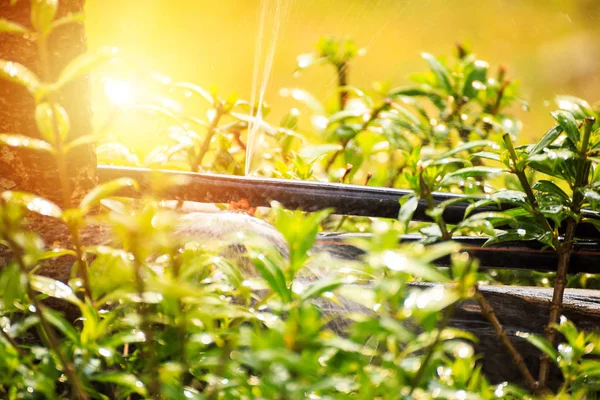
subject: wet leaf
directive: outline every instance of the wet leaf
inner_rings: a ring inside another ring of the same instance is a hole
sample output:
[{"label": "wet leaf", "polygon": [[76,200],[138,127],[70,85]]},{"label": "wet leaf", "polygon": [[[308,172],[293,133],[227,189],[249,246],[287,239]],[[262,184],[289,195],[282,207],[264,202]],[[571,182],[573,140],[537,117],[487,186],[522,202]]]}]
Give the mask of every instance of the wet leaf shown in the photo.
[{"label": "wet leaf", "polygon": [[26,34],[31,32],[25,27],[19,24],[3,18],[0,18],[0,33],[4,32],[5,33],[13,33]]},{"label": "wet leaf", "polygon": [[539,180],[531,187],[535,190],[551,194],[556,196],[560,198],[564,202],[570,202],[570,197],[559,187],[554,182],[546,180]]},{"label": "wet leaf", "polygon": [[572,113],[576,119],[583,119],[588,116],[596,117],[596,114],[593,109],[587,101],[578,98],[573,96],[566,96],[557,96],[555,100],[558,105],[560,109]]},{"label": "wet leaf", "polygon": [[577,123],[572,113],[564,111],[556,111],[552,113],[553,118],[557,121],[573,144],[577,146],[580,139],[580,135]]},{"label": "wet leaf", "polygon": [[9,61],[0,60],[0,78],[7,80],[25,87],[31,95],[36,95],[37,92],[40,85],[39,79],[36,74],[21,64]]},{"label": "wet leaf", "polygon": [[79,343],[79,332],[73,327],[72,323],[68,321],[58,312],[44,306],[43,314],[47,321],[56,328],[69,340],[74,343]]},{"label": "wet leaf", "polygon": [[58,133],[58,137],[61,142],[64,142],[68,135],[70,130],[70,122],[69,117],[65,109],[60,104],[51,104],[47,102],[44,102],[37,105],[35,112],[35,119],[37,127],[42,137],[48,142],[53,144],[57,143],[56,133]]},{"label": "wet leaf", "polygon": [[30,275],[30,284],[33,289],[39,292],[54,298],[66,300],[75,305],[81,305],[81,302],[70,287],[60,281],[52,279],[51,278],[39,275]]},{"label": "wet leaf", "polygon": [[70,13],[67,15],[58,19],[54,20],[52,24],[51,25],[50,30],[52,31],[57,28],[62,26],[74,23],[83,23],[85,19],[85,14],[82,12],[79,12],[75,13]]},{"label": "wet leaf", "polygon": [[533,334],[521,332],[517,332],[517,336],[523,338],[533,345],[545,354],[549,356],[552,361],[556,363],[557,358],[558,354],[557,350],[544,338],[540,336]]},{"label": "wet leaf", "polygon": [[529,152],[529,156],[533,156],[540,153],[555,141],[560,135],[563,131],[563,129],[560,125],[552,128],[544,134],[544,136],[537,143]]},{"label": "wet leaf", "polygon": [[131,392],[139,394],[141,396],[146,397],[148,393],[146,388],[142,381],[132,374],[117,372],[105,372],[98,374],[94,375],[91,379],[98,382],[111,383],[124,388]]},{"label": "wet leaf", "polygon": [[94,144],[98,141],[98,138],[94,135],[84,135],[86,136],[81,136],[65,145],[64,150],[67,154],[81,146],[89,145]]},{"label": "wet leaf", "polygon": [[49,31],[51,24],[55,17],[57,12],[58,6],[58,0],[32,0],[31,3],[31,22],[36,31],[40,33],[45,33]]},{"label": "wet leaf", "polygon": [[476,152],[470,155],[471,158],[476,158],[487,159],[499,162],[501,161],[500,155],[496,153],[484,151],[479,151],[481,152]]},{"label": "wet leaf", "polygon": [[435,75],[439,83],[444,89],[449,94],[453,93],[453,90],[448,69],[443,65],[432,55],[428,53],[422,53],[422,57],[427,61],[431,69]]},{"label": "wet leaf", "polygon": [[461,152],[471,150],[475,148],[482,147],[489,147],[496,150],[499,150],[499,145],[492,141],[488,140],[478,140],[474,141],[471,141],[455,147],[448,151],[436,157],[436,159],[441,159],[446,158]]},{"label": "wet leaf", "polygon": [[499,174],[506,171],[501,168],[481,166],[476,166],[474,167],[467,167],[451,173],[447,174],[442,180],[442,184],[450,184],[459,179],[463,179],[473,177],[488,177]]},{"label": "wet leaf", "polygon": [[485,62],[479,60],[474,62],[472,68],[465,81],[463,89],[463,96],[471,99],[477,96],[478,92],[485,89],[484,83],[486,82],[486,78],[489,65]]},{"label": "wet leaf", "polygon": [[172,85],[172,87],[182,89],[187,92],[192,93],[202,98],[208,103],[212,105],[216,103],[213,97],[210,92],[204,89],[197,85],[191,83],[185,82],[177,82]]},{"label": "wet leaf", "polygon": [[69,83],[82,76],[88,74],[91,70],[100,65],[105,63],[114,61],[118,55],[118,48],[114,47],[102,47],[99,51],[92,53],[85,53],[79,56],[69,63],[61,72],[57,80],[52,87],[52,91],[57,91]]},{"label": "wet leaf", "polygon": [[314,159],[336,151],[340,151],[343,147],[339,144],[322,144],[324,145],[311,146],[307,146],[302,148],[299,153],[299,156],[306,159]]},{"label": "wet leaf", "polygon": [[319,297],[326,292],[330,292],[342,286],[344,282],[342,278],[336,277],[332,277],[328,278],[321,278],[316,282],[307,287],[301,295],[301,301],[305,301]]},{"label": "wet leaf", "polygon": [[402,225],[404,234],[408,230],[408,226],[417,208],[419,203],[419,198],[415,195],[410,195],[412,196],[400,198],[400,203],[401,207],[398,216],[398,220]]},{"label": "wet leaf", "polygon": [[265,252],[261,252],[256,250],[250,250],[249,256],[258,272],[268,285],[273,292],[279,295],[283,302],[290,302],[292,299],[292,293],[290,288],[289,288],[283,271],[276,261]]},{"label": "wet leaf", "polygon": [[429,281],[436,282],[448,282],[449,278],[435,267],[427,264],[418,262],[399,252],[388,250],[380,257],[379,262],[388,269],[395,272],[400,272],[423,278]]},{"label": "wet leaf", "polygon": [[32,150],[43,151],[51,153],[54,153],[55,150],[51,144],[45,141],[38,139],[28,137],[23,135],[17,134],[0,134],[0,143],[11,147],[24,148]]},{"label": "wet leaf", "polygon": [[62,218],[62,210],[55,204],[49,201],[31,194],[22,192],[6,191],[1,194],[1,196],[5,201],[15,203],[20,205],[28,210],[44,216],[52,217],[58,219]]},{"label": "wet leaf", "polygon": [[139,186],[137,182],[133,179],[123,177],[125,178],[119,178],[102,184],[97,186],[88,193],[81,201],[80,206],[84,213],[87,212],[102,200],[113,195],[121,189],[126,188],[137,190]]}]

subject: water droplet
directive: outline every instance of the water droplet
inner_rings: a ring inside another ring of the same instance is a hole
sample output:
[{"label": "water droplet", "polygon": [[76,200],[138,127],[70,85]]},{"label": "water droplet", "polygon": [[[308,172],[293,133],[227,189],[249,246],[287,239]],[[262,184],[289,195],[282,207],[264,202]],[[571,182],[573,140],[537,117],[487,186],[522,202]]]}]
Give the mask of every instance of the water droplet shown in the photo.
[{"label": "water droplet", "polygon": [[312,117],[311,121],[313,125],[316,129],[323,130],[327,128],[329,122],[327,118],[323,116],[316,116]]},{"label": "water droplet", "polygon": [[480,60],[476,60],[474,63],[474,65],[480,68],[488,68],[489,66],[489,65],[486,61]]},{"label": "water droplet", "polygon": [[475,81],[472,82],[471,86],[477,90],[485,90],[486,88],[485,84],[484,84],[480,81],[475,80]]},{"label": "water droplet", "polygon": [[202,334],[200,338],[200,342],[204,344],[204,345],[208,345],[212,343],[213,341],[213,340],[210,334],[205,333],[203,334]]},{"label": "water droplet", "polygon": [[98,349],[98,353],[103,356],[106,357],[111,357],[113,353],[112,352],[112,351],[106,348],[101,347],[101,348]]}]

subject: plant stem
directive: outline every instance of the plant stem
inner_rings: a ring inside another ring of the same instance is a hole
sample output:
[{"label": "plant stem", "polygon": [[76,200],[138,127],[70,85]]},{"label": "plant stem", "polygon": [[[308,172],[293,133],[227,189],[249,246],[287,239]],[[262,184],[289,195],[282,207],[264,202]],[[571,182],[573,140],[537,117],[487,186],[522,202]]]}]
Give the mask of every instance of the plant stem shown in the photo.
[{"label": "plant stem", "polygon": [[[55,141],[54,146],[56,151],[55,155],[61,188],[63,208],[71,208],[71,194],[72,196],[71,184],[68,175],[67,162],[62,139],[60,136],[56,114],[54,94],[50,93],[48,99],[52,112],[52,128]],[[43,33],[39,33],[36,42],[40,60],[42,80],[47,83],[51,81],[52,77],[51,68],[51,62],[47,45],[47,35]]]},{"label": "plant stem", "polygon": [[[30,284],[29,279],[27,279],[27,293],[35,309],[35,313],[39,319],[43,334],[42,337],[47,343],[48,348],[52,350],[58,357],[64,369],[64,371],[72,385],[74,390],[74,394],[80,399],[89,399],[84,390],[81,382],[77,376],[74,367],[60,348],[60,343],[53,329],[43,313],[43,305],[38,301],[35,293]],[[5,238],[8,245],[12,251],[16,261],[22,272],[28,276],[28,269],[23,258],[23,251],[12,238]]]},{"label": "plant stem", "polygon": [[[362,126],[360,131],[364,131],[369,127],[371,123],[377,119],[381,112],[385,110],[389,107],[391,103],[391,99],[386,99],[381,106],[374,110],[367,121],[364,122]],[[344,139],[342,142],[342,149],[336,151],[333,155],[328,161],[325,168],[325,172],[328,173],[338,156],[345,150],[347,146],[351,139]],[[347,95],[346,91],[341,93],[343,93]]]},{"label": "plant stem", "polygon": [[215,110],[215,115],[210,123],[207,128],[207,132],[204,140],[200,149],[199,153],[194,162],[192,168],[194,172],[199,172],[203,159],[208,151],[210,147],[210,143],[216,131],[219,122],[224,113],[223,106],[217,102]]},{"label": "plant stem", "polygon": [[[513,173],[517,176],[532,208],[532,213],[538,222],[547,230],[551,232],[555,232],[554,231],[548,220],[542,215],[536,198],[525,174],[524,168],[519,166],[519,157],[516,152],[509,134],[507,133],[503,135],[503,139],[514,165]],[[560,246],[560,244],[555,234],[553,233],[553,243],[556,249]]]},{"label": "plant stem", "polygon": [[[138,306],[137,311],[141,319],[140,328],[145,337],[145,342],[143,358],[147,360],[147,368],[150,372],[150,381],[148,387],[152,398],[161,398],[161,386],[157,366],[156,354],[151,347],[154,343],[154,338],[148,310],[147,306],[144,302],[145,285],[142,271],[143,267],[140,261],[140,257],[134,253],[134,265],[137,291],[140,302]],[[142,243],[137,243],[137,240],[132,240],[132,250],[140,247]]]},{"label": "plant stem", "polygon": [[0,333],[5,340],[18,352],[20,356],[24,358],[27,357],[27,353],[21,347],[7,332],[5,332],[3,328],[0,328]]},{"label": "plant stem", "polygon": [[[553,295],[551,303],[548,323],[545,329],[546,339],[555,347],[557,340],[557,332],[553,326],[558,324],[563,303],[564,292],[567,285],[567,275],[571,257],[573,250],[573,244],[584,197],[580,190],[588,184],[589,175],[591,164],[587,159],[587,154],[591,132],[595,119],[591,117],[587,117],[584,121],[584,130],[580,147],[578,152],[579,160],[575,182],[573,186],[573,197],[571,210],[575,218],[571,217],[567,220],[567,225],[563,242],[558,249],[559,261],[558,259],[557,273],[554,285]],[[550,361],[548,356],[544,354],[540,359],[540,368],[538,378],[541,389],[546,386],[550,368]]]},{"label": "plant stem", "polygon": [[338,86],[340,89],[340,96],[339,101],[340,105],[340,109],[342,112],[345,108],[349,98],[349,94],[345,88],[348,84],[348,80],[349,64],[345,61],[336,65],[338,81]]},{"label": "plant stem", "polygon": [[442,334],[455,310],[455,303],[445,308],[440,325],[437,333],[433,343],[430,345],[427,353],[412,381],[411,388],[409,393],[409,397],[413,392],[415,388],[417,388],[420,383],[424,373],[440,342]]},{"label": "plant stem", "polygon": [[89,267],[86,256],[83,250],[83,246],[81,242],[81,238],[79,228],[73,225],[69,225],[69,229],[74,248],[76,253],[77,261],[77,269],[78,275],[80,275],[83,281],[85,294],[89,299],[93,301],[91,286],[88,271]]},{"label": "plant stem", "polygon": [[481,314],[487,319],[504,346],[508,350],[513,362],[532,391],[537,391],[538,387],[537,383],[533,376],[527,367],[520,353],[516,349],[512,343],[505,330],[502,326],[497,318],[493,309],[487,301],[477,286],[476,287],[475,300],[478,302],[481,308]]},{"label": "plant stem", "polygon": [[[420,197],[426,200],[428,208],[431,212],[435,207],[435,201],[432,194],[431,190],[425,181],[423,177],[424,170],[422,170],[419,175],[421,192]],[[448,241],[452,239],[451,235],[448,230],[445,222],[442,216],[436,219],[436,223],[439,227],[442,234],[442,240]]]}]

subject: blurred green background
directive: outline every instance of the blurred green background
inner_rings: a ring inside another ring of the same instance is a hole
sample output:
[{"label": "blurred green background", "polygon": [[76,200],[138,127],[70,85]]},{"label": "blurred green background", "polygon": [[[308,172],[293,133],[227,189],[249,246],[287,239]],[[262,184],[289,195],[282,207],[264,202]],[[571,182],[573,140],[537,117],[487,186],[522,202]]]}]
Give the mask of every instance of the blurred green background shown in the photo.
[{"label": "blurred green background", "polygon": [[[418,56],[423,50],[437,55],[452,54],[456,42],[466,43],[483,59],[495,66],[501,63],[507,66],[509,76],[521,81],[523,97],[530,102],[531,112],[516,111],[525,123],[521,141],[539,137],[553,123],[548,114],[553,108],[553,97],[558,94],[572,94],[593,102],[600,99],[600,0],[262,0],[267,5],[284,4],[285,15],[279,19],[282,25],[265,99],[273,108],[268,120],[278,123],[282,115],[297,104],[292,100],[278,96],[281,87],[303,87],[322,99],[333,94],[336,83],[333,71],[326,67],[313,68],[298,77],[293,76],[297,54],[312,51],[319,37],[325,35],[354,38],[358,45],[367,49],[367,54],[356,61],[350,72],[351,84],[368,89],[375,80],[397,85],[408,84],[408,74],[426,69],[426,63]],[[89,46],[92,50],[104,45],[118,46],[142,68],[167,75],[176,80],[190,81],[205,87],[216,85],[224,95],[235,92],[242,98],[250,99],[261,0],[87,0],[87,27]],[[140,152],[166,140],[163,129],[154,123],[136,121],[120,121],[115,130],[117,138]],[[102,88],[95,86],[94,107],[99,121],[105,117],[107,107]],[[273,40],[274,21],[267,19],[264,46]]]}]

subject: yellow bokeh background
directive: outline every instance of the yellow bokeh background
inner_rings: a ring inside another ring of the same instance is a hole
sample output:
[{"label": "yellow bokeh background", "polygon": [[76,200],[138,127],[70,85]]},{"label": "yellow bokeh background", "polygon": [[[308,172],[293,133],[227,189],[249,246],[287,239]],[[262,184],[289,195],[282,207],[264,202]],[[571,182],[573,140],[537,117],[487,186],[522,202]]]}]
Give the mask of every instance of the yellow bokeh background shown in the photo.
[{"label": "yellow bokeh background", "polygon": [[[593,102],[600,99],[600,0],[262,0],[267,5],[283,4],[287,14],[281,20],[281,34],[277,43],[272,72],[266,93],[272,112],[268,119],[275,123],[295,104],[293,100],[279,97],[281,87],[301,87],[313,92],[319,98],[331,96],[335,87],[334,71],[318,66],[297,77],[293,77],[296,55],[312,51],[318,38],[324,35],[353,38],[358,45],[367,49],[367,54],[356,61],[351,69],[350,80],[353,85],[368,88],[375,80],[397,85],[408,84],[408,74],[426,69],[426,63],[418,56],[423,50],[437,55],[452,54],[456,42],[468,43],[481,59],[489,61],[492,66],[502,63],[508,67],[509,76],[521,81],[523,97],[530,102],[531,112],[516,111],[525,123],[521,141],[537,138],[553,123],[548,113],[554,108],[553,99],[556,94],[573,94]],[[250,99],[261,0],[88,0],[86,8],[89,47],[93,50],[105,45],[117,46],[140,67],[167,75],[176,80],[189,81],[205,87],[217,86],[224,95],[235,91],[241,98]],[[115,128],[119,139],[135,149],[143,151],[167,139],[162,127],[158,124],[121,121]],[[101,120],[106,112],[101,88],[95,88],[94,109]],[[267,20],[264,46],[274,40],[272,20]]]}]

